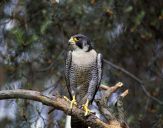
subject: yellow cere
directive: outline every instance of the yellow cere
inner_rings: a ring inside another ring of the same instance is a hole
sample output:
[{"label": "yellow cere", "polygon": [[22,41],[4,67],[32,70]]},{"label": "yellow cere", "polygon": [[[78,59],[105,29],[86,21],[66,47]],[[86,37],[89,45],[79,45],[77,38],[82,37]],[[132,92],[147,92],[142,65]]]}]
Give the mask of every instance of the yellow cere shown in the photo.
[{"label": "yellow cere", "polygon": [[75,36],[73,39],[75,42],[79,41]]}]

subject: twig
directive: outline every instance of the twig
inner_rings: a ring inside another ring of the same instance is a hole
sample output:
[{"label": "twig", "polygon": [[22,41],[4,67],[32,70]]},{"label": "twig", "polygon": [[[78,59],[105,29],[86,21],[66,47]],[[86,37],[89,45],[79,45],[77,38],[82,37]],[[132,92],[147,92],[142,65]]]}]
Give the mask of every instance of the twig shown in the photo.
[{"label": "twig", "polygon": [[114,105],[108,104],[108,100],[112,93],[113,93],[123,86],[123,83],[119,82],[113,86],[110,87],[105,85],[100,85],[100,90],[102,91],[102,95],[99,99],[95,99],[95,101],[97,104],[100,112],[108,122],[108,124],[116,125],[114,126],[117,127],[119,126],[123,128],[129,128],[127,124],[126,122],[125,124],[125,112],[123,107],[123,103],[122,101],[124,97],[128,94],[128,90],[126,90],[118,96],[116,103],[112,104]]},{"label": "twig", "polygon": [[153,100],[157,102],[162,105],[163,105],[163,101],[162,101],[151,95],[150,94],[147,90],[144,85],[144,82],[133,74],[129,72],[123,68],[116,65],[109,61],[105,59],[104,58],[104,62],[108,64],[112,67],[115,68],[115,69],[120,71],[131,77],[133,79],[138,82],[146,96],[151,98]]},{"label": "twig", "polygon": [[101,84],[99,89],[106,92],[104,92],[105,94],[103,95],[106,95],[102,97],[105,98],[104,104],[105,102],[106,104],[108,99],[112,94],[113,93],[119,89],[119,88],[123,86],[123,83],[119,82],[113,86],[110,87],[106,85]]},{"label": "twig", "polygon": [[137,77],[123,68],[116,65],[109,61],[105,59],[104,58],[104,62],[108,64],[112,67],[124,73],[129,76],[136,81],[141,84],[143,84],[142,80]]}]

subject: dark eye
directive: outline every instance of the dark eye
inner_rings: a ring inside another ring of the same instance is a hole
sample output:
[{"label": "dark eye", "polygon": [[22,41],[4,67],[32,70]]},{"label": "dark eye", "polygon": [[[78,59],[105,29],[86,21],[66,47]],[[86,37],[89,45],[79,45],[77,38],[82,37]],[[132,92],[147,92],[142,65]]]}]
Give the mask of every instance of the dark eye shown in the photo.
[{"label": "dark eye", "polygon": [[76,37],[77,41],[79,41],[79,37]]}]

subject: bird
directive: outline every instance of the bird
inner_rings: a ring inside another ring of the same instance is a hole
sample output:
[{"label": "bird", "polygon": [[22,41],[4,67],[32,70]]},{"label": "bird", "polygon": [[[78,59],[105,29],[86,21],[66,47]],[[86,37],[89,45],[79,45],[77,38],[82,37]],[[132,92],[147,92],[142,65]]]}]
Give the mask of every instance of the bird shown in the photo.
[{"label": "bird", "polygon": [[[67,52],[67,55],[65,63],[65,72],[66,84],[70,98],[70,99],[65,96],[64,97],[65,99],[70,101],[71,102],[70,107],[72,110],[73,105],[78,106],[84,110],[85,112],[85,116],[89,115],[90,111],[89,106],[92,103],[99,88],[102,77],[103,58],[101,53],[97,53],[94,48],[93,49],[92,43],[88,37],[82,34],[78,34],[71,36],[71,37],[68,42],[71,48],[72,49]],[[74,117],[71,117],[71,128],[88,128],[88,126],[84,124],[79,120]]]}]

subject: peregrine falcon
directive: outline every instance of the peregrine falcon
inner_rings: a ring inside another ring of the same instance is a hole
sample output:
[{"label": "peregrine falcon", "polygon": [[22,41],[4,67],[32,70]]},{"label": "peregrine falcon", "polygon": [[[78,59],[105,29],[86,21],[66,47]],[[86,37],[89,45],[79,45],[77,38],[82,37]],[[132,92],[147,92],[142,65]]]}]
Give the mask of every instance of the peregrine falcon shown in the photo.
[{"label": "peregrine falcon", "polygon": [[[66,60],[65,71],[66,83],[70,97],[71,101],[70,109],[73,105],[77,105],[82,106],[82,107],[85,112],[85,117],[90,111],[88,108],[89,104],[91,104],[99,87],[101,81],[102,75],[102,64],[103,62],[102,55],[94,50],[88,37],[85,36],[81,34],[78,34],[73,36],[69,39],[69,43],[72,49],[68,52]],[[89,127],[85,125],[73,117],[72,116],[71,123],[71,127],[74,128],[80,128],[87,128]]]}]

